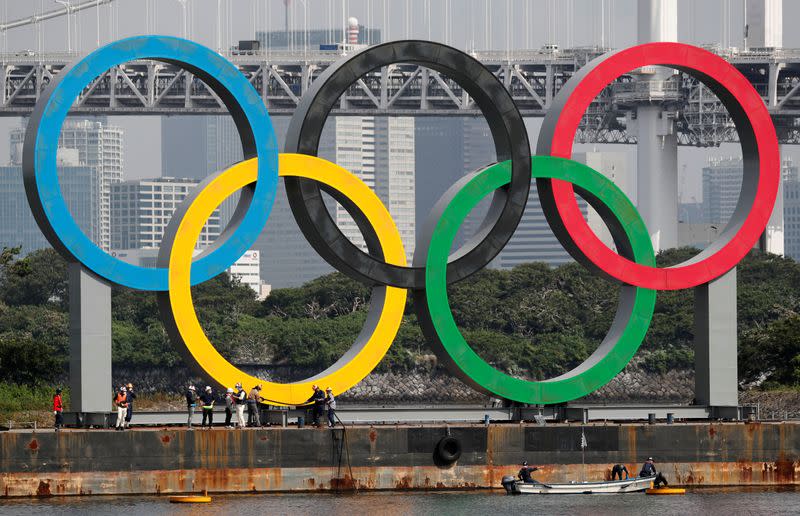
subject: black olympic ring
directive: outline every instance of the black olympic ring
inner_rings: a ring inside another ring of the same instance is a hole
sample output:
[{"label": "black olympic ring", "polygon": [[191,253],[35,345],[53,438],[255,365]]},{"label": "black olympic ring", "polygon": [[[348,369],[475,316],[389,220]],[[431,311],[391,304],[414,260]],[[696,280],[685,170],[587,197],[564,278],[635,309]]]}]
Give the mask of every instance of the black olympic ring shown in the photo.
[{"label": "black olympic ring", "polygon": [[[464,279],[487,265],[502,249],[514,233],[526,207],[531,181],[530,145],[523,119],[510,94],[501,83],[484,65],[468,54],[443,44],[425,41],[395,41],[367,48],[328,67],[305,93],[290,122],[284,152],[316,155],[325,120],[342,94],[363,75],[380,67],[397,63],[418,64],[444,74],[458,82],[472,98],[485,116],[493,137],[498,161],[512,160],[512,178],[508,187],[496,190],[487,215],[478,232],[450,257],[447,278],[449,283]],[[317,181],[296,177],[285,177],[284,182],[289,203],[298,225],[313,248],[336,269],[357,280],[368,283],[415,289],[424,288],[425,268],[419,266],[405,267],[388,264],[372,254],[365,253],[344,236],[330,215],[321,194],[322,187],[348,211],[362,232],[369,249],[379,249],[376,237],[359,209],[337,192],[320,185]],[[429,217],[425,226],[436,222]]]}]

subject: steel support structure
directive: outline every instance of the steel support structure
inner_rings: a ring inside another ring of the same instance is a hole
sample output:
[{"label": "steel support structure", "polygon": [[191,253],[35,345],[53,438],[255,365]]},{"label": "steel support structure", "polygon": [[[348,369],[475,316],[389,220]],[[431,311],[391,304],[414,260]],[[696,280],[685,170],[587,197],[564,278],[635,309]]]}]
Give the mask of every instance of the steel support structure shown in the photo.
[{"label": "steel support structure", "polygon": [[65,414],[66,424],[89,425],[104,425],[111,406],[112,388],[111,303],[111,286],[87,270],[81,264],[73,262],[68,264],[68,279],[70,326],[69,336],[70,358],[69,366],[70,378],[70,412]]},{"label": "steel support structure", "polygon": [[738,407],[737,336],[737,321],[736,268],[721,277],[695,289],[695,404],[711,406],[723,411]]}]

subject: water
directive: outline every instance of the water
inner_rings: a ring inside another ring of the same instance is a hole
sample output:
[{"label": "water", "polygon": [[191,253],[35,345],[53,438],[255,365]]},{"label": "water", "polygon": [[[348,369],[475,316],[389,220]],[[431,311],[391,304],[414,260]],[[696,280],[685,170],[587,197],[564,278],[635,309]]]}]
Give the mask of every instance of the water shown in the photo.
[{"label": "water", "polygon": [[232,514],[238,516],[273,514],[288,515],[315,514],[352,516],[366,514],[373,516],[396,515],[456,515],[521,514],[615,515],[680,514],[685,516],[700,514],[732,516],[742,514],[800,514],[800,490],[698,489],[681,496],[650,496],[639,494],[594,496],[580,495],[545,496],[534,495],[508,496],[499,491],[437,492],[375,492],[343,495],[321,494],[273,494],[215,495],[211,504],[178,505],[169,503],[167,497],[69,497],[44,499],[0,500],[0,514],[27,515],[108,515],[119,516],[173,514],[199,516],[218,514]]}]

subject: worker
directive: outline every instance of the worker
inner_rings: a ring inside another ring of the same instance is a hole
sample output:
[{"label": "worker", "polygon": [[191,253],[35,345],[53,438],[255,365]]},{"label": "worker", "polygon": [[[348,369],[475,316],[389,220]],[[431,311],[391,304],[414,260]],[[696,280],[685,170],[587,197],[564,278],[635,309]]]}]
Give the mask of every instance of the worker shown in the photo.
[{"label": "worker", "polygon": [[312,385],[313,393],[308,401],[313,403],[313,426],[320,427],[320,420],[323,415],[325,408],[325,403],[326,395],[318,385]]},{"label": "worker", "polygon": [[55,419],[54,427],[57,433],[63,425],[63,409],[62,390],[59,388],[57,388],[54,395],[53,400],[53,408]]},{"label": "worker", "polygon": [[531,476],[531,473],[538,470],[540,468],[532,466],[529,466],[527,461],[524,460],[518,474],[519,479],[526,483],[536,483]]},{"label": "worker", "polygon": [[247,398],[248,418],[248,426],[260,427],[261,426],[259,410],[259,404],[263,399],[260,394],[262,387],[261,385],[256,385],[251,390]]},{"label": "worker", "polygon": [[133,406],[136,396],[134,392],[132,383],[127,383],[127,407],[125,419],[125,427],[129,429],[132,418],[133,410]]},{"label": "worker", "polygon": [[224,400],[225,400],[225,413],[226,417],[225,422],[225,427],[228,429],[232,429],[231,421],[233,412],[235,409],[235,405],[234,392],[233,388],[227,388]]},{"label": "worker", "polygon": [[612,473],[611,480],[615,480],[617,476],[619,476],[619,480],[623,480],[622,474],[624,471],[626,481],[629,477],[629,472],[624,464],[615,464],[612,469]]},{"label": "worker", "polygon": [[115,428],[118,432],[124,430],[124,424],[126,415],[127,407],[127,390],[125,386],[121,386],[114,399],[115,406],[117,407],[117,418]]},{"label": "worker", "polygon": [[202,403],[202,417],[201,428],[206,428],[206,421],[208,421],[208,425],[207,429],[211,429],[213,425],[213,413],[214,397],[212,389],[210,386],[206,386],[205,390],[200,396]]},{"label": "worker", "polygon": [[191,431],[192,427],[192,421],[196,406],[197,398],[196,390],[194,385],[189,385],[185,395],[187,405],[188,417],[188,427]]},{"label": "worker", "polygon": [[238,424],[238,429],[243,429],[246,425],[244,415],[244,411],[246,402],[247,394],[243,389],[241,383],[237,383],[235,387],[236,391],[234,398],[236,405],[237,416]]},{"label": "worker", "polygon": [[662,473],[658,472],[655,466],[653,458],[649,457],[644,463],[639,475],[641,477],[647,477],[654,476],[654,487],[657,488],[663,484],[664,486],[668,486],[668,482]]},{"label": "worker", "polygon": [[327,409],[328,423],[328,428],[333,428],[335,425],[335,419],[336,401],[332,391],[331,387],[327,387],[326,392],[325,405]]}]

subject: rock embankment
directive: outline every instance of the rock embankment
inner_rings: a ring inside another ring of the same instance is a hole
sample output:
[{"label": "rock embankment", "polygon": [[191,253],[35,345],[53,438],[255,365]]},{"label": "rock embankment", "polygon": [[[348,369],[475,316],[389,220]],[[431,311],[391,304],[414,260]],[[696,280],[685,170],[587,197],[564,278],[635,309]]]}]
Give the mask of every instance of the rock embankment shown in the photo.
[{"label": "rock embankment", "polygon": [[[347,392],[338,395],[338,399],[344,403],[395,405],[402,404],[482,404],[494,402],[488,397],[478,393],[446,371],[435,368],[431,370],[423,369],[406,373],[373,373]],[[649,372],[632,365],[624,370],[605,386],[594,393],[578,401],[590,403],[629,403],[690,404],[694,396],[694,373],[690,370],[673,370],[662,374]],[[133,382],[139,392],[172,394],[178,397],[185,391],[187,384],[204,385],[205,381],[181,368],[157,368],[137,369],[114,368],[114,385]],[[740,391],[740,403],[744,405],[759,405],[761,418],[800,418],[800,391]],[[249,374],[268,380],[282,382],[294,381],[314,375],[317,371],[304,371],[293,368],[256,365],[239,366]],[[268,389],[264,396],[269,398]]]}]

